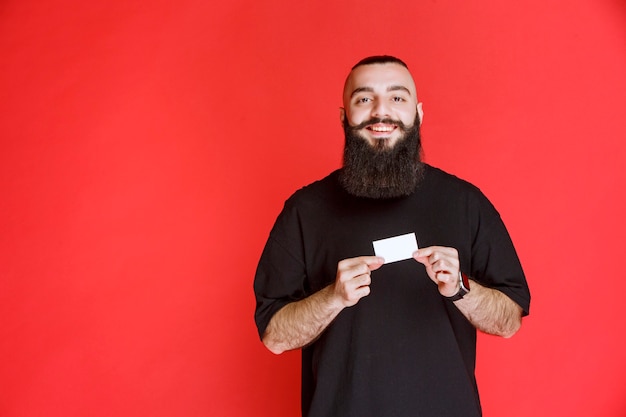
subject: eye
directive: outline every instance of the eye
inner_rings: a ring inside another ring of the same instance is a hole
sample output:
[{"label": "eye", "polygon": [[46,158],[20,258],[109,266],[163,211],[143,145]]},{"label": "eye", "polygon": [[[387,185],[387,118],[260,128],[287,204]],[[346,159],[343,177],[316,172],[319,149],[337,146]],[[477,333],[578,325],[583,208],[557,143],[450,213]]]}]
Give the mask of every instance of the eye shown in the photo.
[{"label": "eye", "polygon": [[402,102],[406,101],[403,97],[397,96],[396,96],[392,98],[392,101],[397,102]]},{"label": "eye", "polygon": [[372,101],[372,99],[368,97],[363,97],[359,99],[356,101],[359,103],[367,103]]}]

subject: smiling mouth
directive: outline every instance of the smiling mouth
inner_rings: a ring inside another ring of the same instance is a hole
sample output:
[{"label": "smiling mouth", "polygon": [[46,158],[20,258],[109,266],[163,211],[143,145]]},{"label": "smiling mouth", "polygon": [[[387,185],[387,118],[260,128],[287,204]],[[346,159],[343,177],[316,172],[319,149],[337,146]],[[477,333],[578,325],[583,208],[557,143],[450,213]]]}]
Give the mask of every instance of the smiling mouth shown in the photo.
[{"label": "smiling mouth", "polygon": [[376,134],[381,134],[390,133],[394,131],[394,130],[398,127],[394,125],[382,124],[373,124],[375,125],[370,125],[366,127],[366,129]]}]

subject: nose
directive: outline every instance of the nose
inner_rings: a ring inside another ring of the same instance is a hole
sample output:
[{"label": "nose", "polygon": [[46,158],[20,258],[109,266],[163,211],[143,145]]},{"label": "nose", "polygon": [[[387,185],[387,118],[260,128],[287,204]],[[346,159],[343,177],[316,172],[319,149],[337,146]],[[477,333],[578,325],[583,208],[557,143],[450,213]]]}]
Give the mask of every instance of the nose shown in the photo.
[{"label": "nose", "polygon": [[386,118],[390,116],[388,107],[384,101],[385,100],[377,100],[372,108],[371,115],[372,117],[381,118]]}]

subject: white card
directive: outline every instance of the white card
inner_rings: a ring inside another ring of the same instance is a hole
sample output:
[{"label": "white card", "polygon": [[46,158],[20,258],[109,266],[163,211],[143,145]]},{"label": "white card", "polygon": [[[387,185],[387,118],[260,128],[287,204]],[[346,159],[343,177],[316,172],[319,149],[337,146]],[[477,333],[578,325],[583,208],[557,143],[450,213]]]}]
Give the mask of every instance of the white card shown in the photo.
[{"label": "white card", "polygon": [[419,249],[415,233],[407,234],[375,241],[373,243],[374,250],[376,256],[384,257],[385,263],[389,263],[404,260],[412,258],[412,253]]}]

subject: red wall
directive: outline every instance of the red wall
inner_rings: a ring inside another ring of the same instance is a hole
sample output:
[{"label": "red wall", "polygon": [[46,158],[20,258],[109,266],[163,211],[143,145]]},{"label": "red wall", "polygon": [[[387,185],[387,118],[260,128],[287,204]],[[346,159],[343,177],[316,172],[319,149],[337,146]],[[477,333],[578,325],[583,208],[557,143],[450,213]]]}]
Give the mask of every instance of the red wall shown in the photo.
[{"label": "red wall", "polygon": [[513,2],[401,0],[395,4],[370,1],[320,2],[193,1],[163,2],[116,1],[104,2],[5,0],[0,7],[0,404],[0,416],[296,416],[299,405],[299,353],[274,356],[261,347],[253,322],[252,276],[266,236],[285,198],[298,188],[339,166],[343,139],[338,118],[342,85],[350,66],[365,55],[386,53],[401,56],[413,70],[425,109],[423,134],[427,161],[476,183],[498,207],[517,245],[533,294],[532,312],[513,340],[479,337],[478,375],[486,416],[626,416],[626,381],[624,300],[626,288],[624,267],[626,112],[626,6],[622,0],[533,0]]}]

